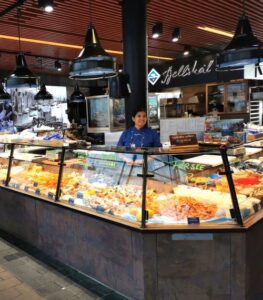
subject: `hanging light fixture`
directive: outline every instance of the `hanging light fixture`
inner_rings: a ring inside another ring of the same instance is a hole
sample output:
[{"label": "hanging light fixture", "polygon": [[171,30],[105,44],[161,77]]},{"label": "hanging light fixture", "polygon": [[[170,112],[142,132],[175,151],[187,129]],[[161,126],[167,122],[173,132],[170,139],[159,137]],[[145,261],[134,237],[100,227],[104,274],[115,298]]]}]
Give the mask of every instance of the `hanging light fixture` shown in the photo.
[{"label": "hanging light fixture", "polygon": [[180,27],[176,27],[176,29],[175,27],[172,33],[172,42],[176,42],[179,41],[180,37],[181,39],[181,29]]},{"label": "hanging light fixture", "polygon": [[184,46],[183,54],[184,56],[188,56],[189,55],[191,50],[191,46],[187,45]]},{"label": "hanging light fixture", "polygon": [[42,84],[39,91],[34,97],[35,100],[52,100],[53,98],[52,94],[47,91],[45,84]]},{"label": "hanging light fixture", "polygon": [[11,100],[11,98],[10,94],[5,91],[3,83],[1,81],[0,86],[0,102],[7,100]]},{"label": "hanging light fixture", "polygon": [[54,65],[58,72],[59,70],[59,72],[62,71],[62,65],[61,64],[57,59],[54,63]]},{"label": "hanging light fixture", "polygon": [[53,0],[38,0],[39,7],[41,7],[47,12],[52,12],[54,9],[53,4]]},{"label": "hanging light fixture", "polygon": [[84,102],[85,102],[85,95],[80,91],[79,86],[80,85],[76,84],[73,92],[70,97],[69,102],[75,103]]},{"label": "hanging light fixture", "polygon": [[163,24],[160,22],[156,23],[155,23],[152,28],[152,38],[157,39],[163,31]]},{"label": "hanging light fixture", "polygon": [[7,88],[8,87],[35,87],[38,85],[38,81],[36,76],[28,69],[25,57],[21,50],[20,29],[20,18],[21,12],[19,8],[18,8],[17,12],[18,26],[19,47],[19,52],[16,56],[16,68],[15,70],[6,81]]},{"label": "hanging light fixture", "polygon": [[90,9],[90,23],[87,32],[84,46],[78,57],[74,59],[71,63],[69,77],[73,79],[91,80],[98,79],[113,77],[117,75],[116,70],[116,58],[112,57],[101,47],[99,39],[95,28],[92,24],[91,0],[89,1]]},{"label": "hanging light fixture", "polygon": [[263,59],[263,44],[254,34],[251,27],[248,16],[245,13],[244,4],[245,6],[245,1],[243,1],[243,13],[238,22],[235,33],[231,41],[225,49],[218,55],[217,60],[217,71],[230,71],[242,69],[244,68],[244,65],[251,64],[255,64],[261,62]]}]

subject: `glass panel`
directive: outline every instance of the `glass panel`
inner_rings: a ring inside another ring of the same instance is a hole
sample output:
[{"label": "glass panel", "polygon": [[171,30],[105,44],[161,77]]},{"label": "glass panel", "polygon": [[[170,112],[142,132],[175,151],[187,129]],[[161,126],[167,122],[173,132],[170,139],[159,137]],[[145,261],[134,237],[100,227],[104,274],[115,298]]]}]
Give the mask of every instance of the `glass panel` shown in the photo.
[{"label": "glass panel", "polygon": [[262,200],[263,198],[262,179],[263,165],[262,160],[262,156],[257,159],[253,159],[239,160],[231,165],[233,179],[238,199],[241,215],[244,219],[260,210],[263,206]]},{"label": "glass panel", "polygon": [[148,121],[150,126],[154,126],[159,125],[158,108],[158,96],[154,96],[156,95],[152,96],[148,96]]},{"label": "glass panel", "polygon": [[121,130],[125,128],[125,99],[123,98],[121,99],[111,99],[112,103],[112,108],[113,116],[112,114],[113,122],[113,129],[116,130]]},{"label": "glass panel", "polygon": [[213,86],[208,86],[208,112],[224,112],[224,85],[215,85]]},{"label": "glass panel", "polygon": [[246,110],[246,101],[245,88],[245,84],[243,83],[236,83],[234,84],[229,84],[227,87],[227,95],[228,93],[227,102],[227,112],[245,112]]},{"label": "glass panel", "polygon": [[[60,199],[63,202],[73,206],[82,208],[88,212],[94,212],[114,217],[118,220],[124,220],[129,221],[140,226],[141,220],[142,186],[142,157],[138,155],[135,159],[133,154],[129,154],[110,152],[87,150],[73,150],[74,158],[65,161],[66,164],[64,168],[61,190],[62,191]],[[128,165],[125,161],[129,159],[133,161],[133,157],[136,162],[134,165]]]},{"label": "glass panel", "polygon": [[88,124],[90,128],[98,128],[109,127],[109,110],[108,112],[109,106],[109,100],[108,96],[95,96],[93,97],[88,97],[87,104],[88,102]]},{"label": "glass panel", "polygon": [[24,191],[35,195],[40,196],[51,199],[55,199],[56,190],[59,171],[59,167],[58,163],[60,158],[61,152],[61,148],[48,148],[37,146],[16,146],[14,153],[14,158],[12,162],[9,185],[10,187]]},{"label": "glass panel", "polygon": [[208,154],[196,156],[184,154],[185,155],[157,155],[149,157],[149,172],[152,176],[148,178],[147,185],[147,190],[146,209],[148,212],[148,226],[159,224],[158,226],[167,225],[174,225],[198,223],[236,224],[235,220],[231,217],[231,212],[233,207],[227,181],[219,173],[219,168],[222,168],[222,159],[220,155]]},{"label": "glass panel", "polygon": [[6,144],[0,144],[0,184],[4,185],[6,180],[8,168],[9,159],[10,155],[10,146]]}]

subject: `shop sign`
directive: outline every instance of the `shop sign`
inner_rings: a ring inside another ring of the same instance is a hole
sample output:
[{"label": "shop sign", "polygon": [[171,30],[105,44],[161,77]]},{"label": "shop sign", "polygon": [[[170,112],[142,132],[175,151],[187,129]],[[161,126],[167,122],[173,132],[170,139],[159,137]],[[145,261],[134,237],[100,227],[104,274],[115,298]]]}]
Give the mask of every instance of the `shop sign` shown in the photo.
[{"label": "shop sign", "polygon": [[244,79],[250,79],[259,80],[263,80],[263,66],[260,62],[260,64],[253,64],[245,65],[244,68]]},{"label": "shop sign", "polygon": [[182,66],[175,68],[173,66],[169,66],[162,74],[162,76],[161,83],[168,86],[174,78],[181,77],[197,76],[197,75],[206,74],[210,73],[212,71],[212,67],[214,63],[213,59],[209,61],[207,65],[205,64],[204,63],[201,67],[200,65],[198,61],[199,60],[194,60],[193,64],[180,65]]},{"label": "shop sign", "polygon": [[[217,81],[217,73],[215,69],[216,65],[216,57],[212,55],[207,55],[196,57],[179,59],[172,61],[166,62],[161,65],[157,65],[152,68],[148,75],[148,79],[151,84],[152,90],[161,90],[167,88],[197,84],[202,84]],[[159,77],[156,75],[159,74]],[[154,88],[152,87],[154,84]]]},{"label": "shop sign", "polygon": [[160,74],[153,68],[152,68],[148,75],[148,81],[153,85],[157,82],[160,77]]},{"label": "shop sign", "polygon": [[177,169],[188,171],[203,171],[207,166],[203,164],[197,163],[186,162],[178,160],[173,162],[173,168],[175,169],[179,168]]},{"label": "shop sign", "polygon": [[169,136],[171,145],[174,146],[183,146],[196,145],[198,144],[196,134],[178,134],[176,135],[171,135]]}]

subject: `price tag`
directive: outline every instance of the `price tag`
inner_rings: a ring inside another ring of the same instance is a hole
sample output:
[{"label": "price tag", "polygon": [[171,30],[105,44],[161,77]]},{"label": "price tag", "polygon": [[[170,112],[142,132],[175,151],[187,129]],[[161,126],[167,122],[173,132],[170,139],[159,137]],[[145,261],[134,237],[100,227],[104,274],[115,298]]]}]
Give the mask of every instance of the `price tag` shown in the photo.
[{"label": "price tag", "polygon": [[52,192],[48,192],[48,199],[53,199],[54,195]]},{"label": "price tag", "polygon": [[35,192],[36,195],[40,195],[40,189],[36,189]]},{"label": "price tag", "polygon": [[72,205],[76,204],[75,203],[74,200],[75,199],[70,197],[68,200],[68,203]]},{"label": "price tag", "polygon": [[189,224],[200,224],[200,221],[199,217],[191,217],[187,218],[188,225]]},{"label": "price tag", "polygon": [[83,199],[84,197],[83,193],[81,192],[77,192],[77,198]]}]

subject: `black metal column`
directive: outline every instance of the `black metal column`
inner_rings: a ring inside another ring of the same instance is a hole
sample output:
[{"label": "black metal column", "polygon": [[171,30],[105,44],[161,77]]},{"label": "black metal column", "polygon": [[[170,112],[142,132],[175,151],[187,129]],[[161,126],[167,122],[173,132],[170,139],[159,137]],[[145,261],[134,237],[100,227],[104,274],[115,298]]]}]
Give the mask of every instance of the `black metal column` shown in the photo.
[{"label": "black metal column", "polygon": [[123,55],[124,72],[129,75],[129,79],[131,90],[130,96],[126,97],[125,105],[126,121],[126,126],[129,127],[132,125],[132,112],[138,108],[146,108],[147,98],[147,54],[146,13],[147,0],[123,0],[122,3],[123,31],[123,45],[124,57]]}]

